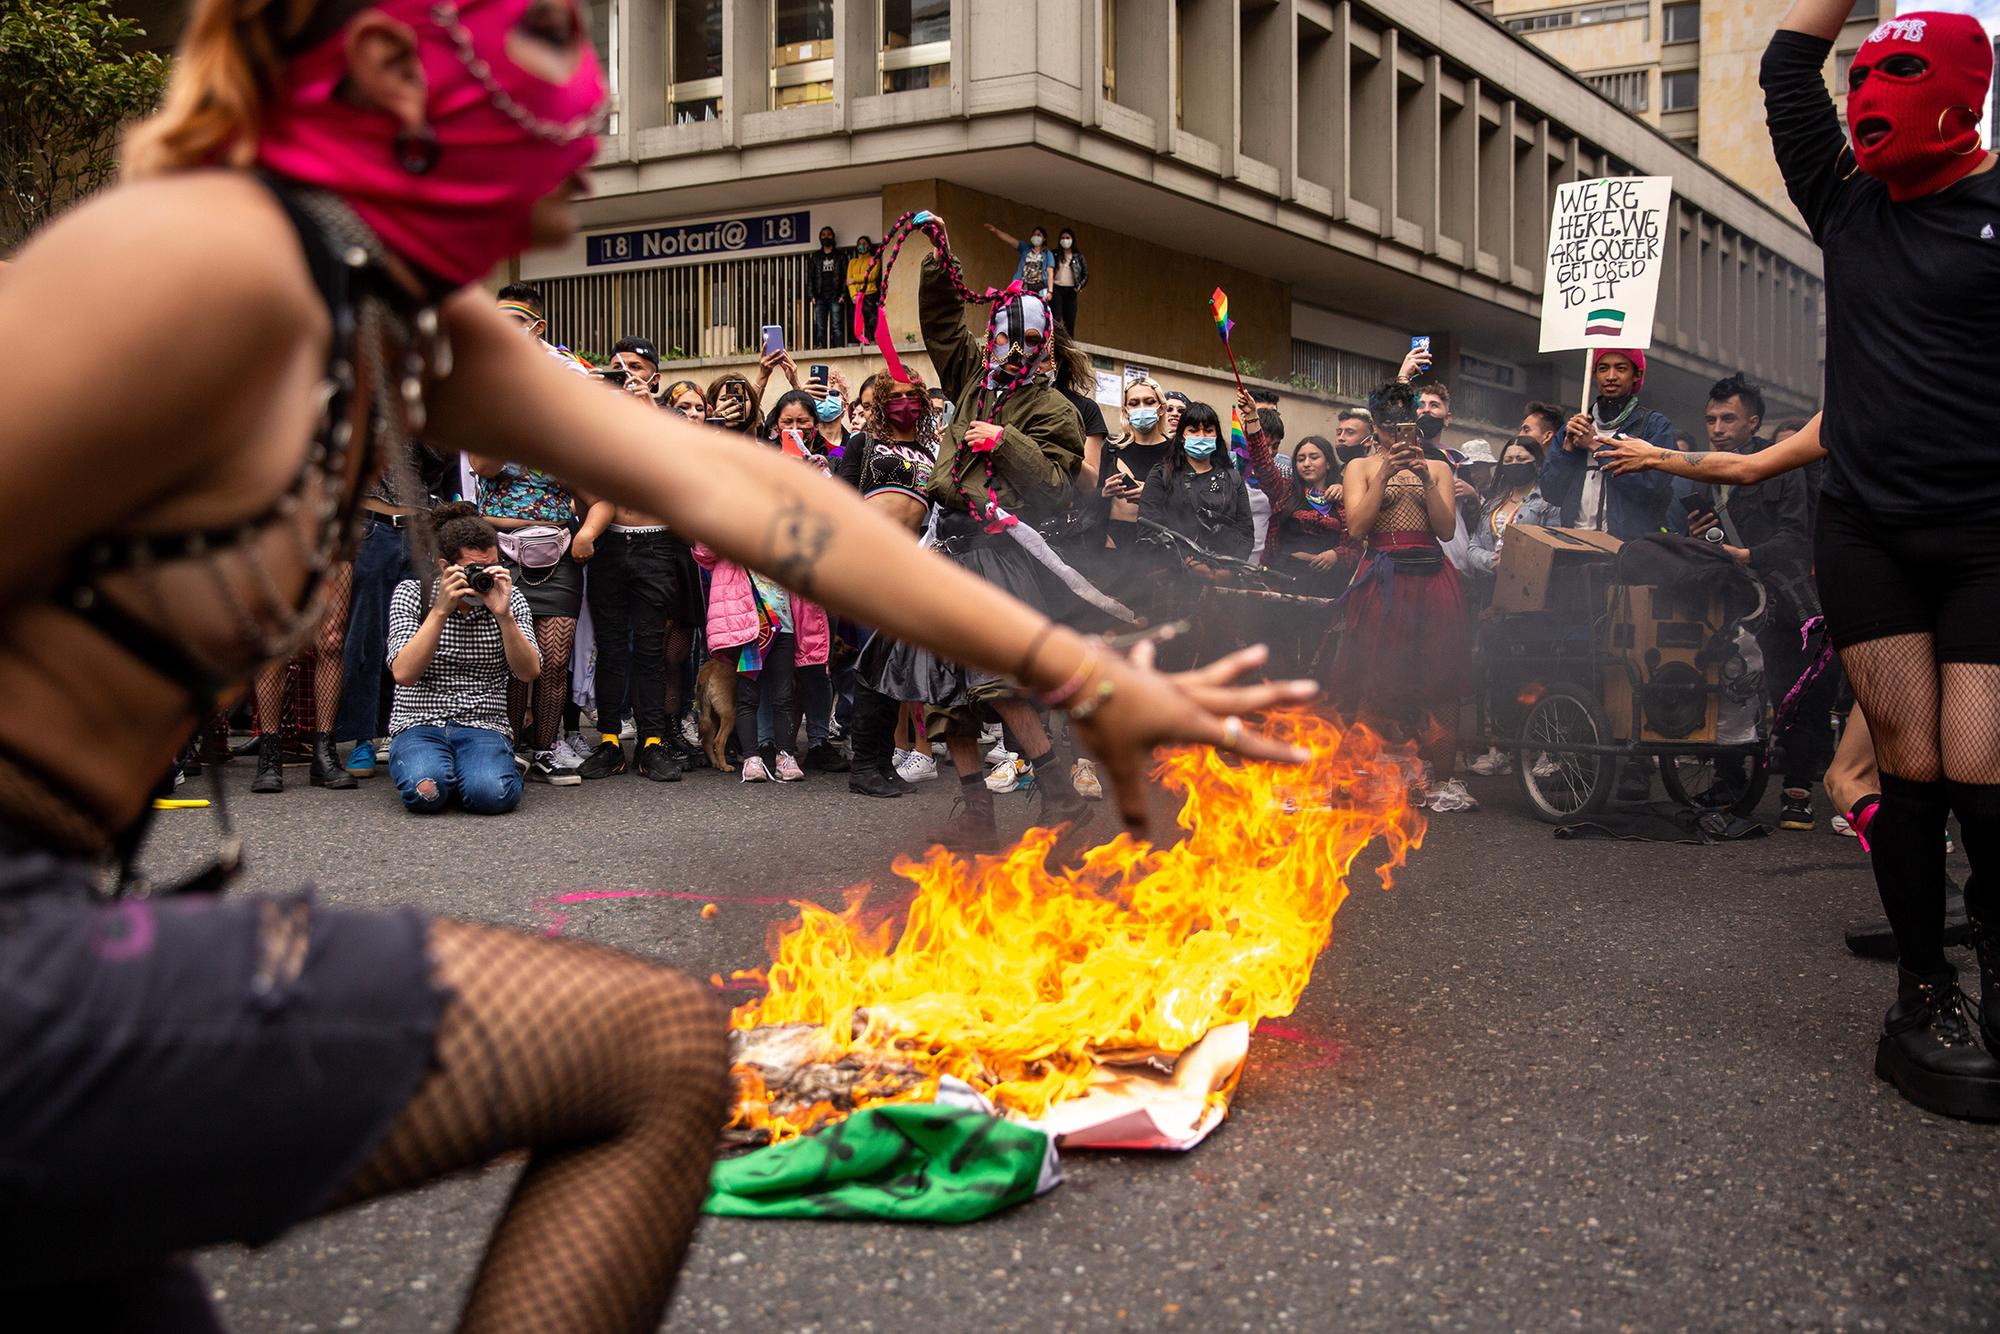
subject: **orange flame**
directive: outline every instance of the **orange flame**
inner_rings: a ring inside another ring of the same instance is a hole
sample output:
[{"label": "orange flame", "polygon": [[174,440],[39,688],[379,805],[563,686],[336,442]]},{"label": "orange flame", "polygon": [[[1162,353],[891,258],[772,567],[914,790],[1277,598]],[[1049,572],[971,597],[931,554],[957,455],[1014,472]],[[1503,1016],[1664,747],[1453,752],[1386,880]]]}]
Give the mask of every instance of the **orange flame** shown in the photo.
[{"label": "orange flame", "polygon": [[[1032,1118],[1086,1089],[1097,1053],[1141,1048],[1178,1053],[1218,1025],[1290,1014],[1328,940],[1354,861],[1374,840],[1383,839],[1382,885],[1422,838],[1422,815],[1408,800],[1408,757],[1369,732],[1300,712],[1271,718],[1270,731],[1312,751],[1303,767],[1232,761],[1206,747],[1168,753],[1154,775],[1181,797],[1181,841],[1160,848],[1122,833],[1063,872],[1046,866],[1056,831],[1031,828],[1009,852],[969,861],[938,848],[895,866],[916,892],[901,919],[865,920],[866,886],[851,891],[843,912],[806,904],[776,939],[766,994],[732,1012],[739,1030],[784,1024],[817,1024],[825,1058],[879,1059],[923,1074],[922,1088],[899,1084],[891,1098],[927,1097],[944,1073],[962,1078],[1007,1111]],[[785,1137],[845,1113],[823,1102],[774,1115],[759,1072],[739,1064],[736,1124]],[[858,1087],[855,1106],[880,1101]]]}]

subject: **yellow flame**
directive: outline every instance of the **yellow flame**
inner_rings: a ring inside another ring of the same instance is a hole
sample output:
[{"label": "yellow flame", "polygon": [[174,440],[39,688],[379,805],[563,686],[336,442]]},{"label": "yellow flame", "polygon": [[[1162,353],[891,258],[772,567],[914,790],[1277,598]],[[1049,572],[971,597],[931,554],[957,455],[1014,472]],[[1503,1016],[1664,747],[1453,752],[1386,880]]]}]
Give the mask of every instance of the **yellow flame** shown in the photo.
[{"label": "yellow flame", "polygon": [[[1005,854],[968,860],[938,848],[894,868],[916,891],[901,919],[867,920],[865,886],[852,891],[842,912],[805,903],[775,941],[766,994],[732,1012],[739,1029],[788,1023],[818,1024],[832,1053],[871,1053],[915,1066],[927,1075],[926,1088],[896,1097],[925,1097],[942,1073],[961,1077],[1005,1110],[1031,1117],[1085,1090],[1097,1052],[1131,1048],[1179,1052],[1218,1025],[1290,1014],[1328,940],[1355,860],[1375,839],[1383,840],[1381,883],[1423,837],[1422,815],[1407,798],[1407,757],[1369,731],[1301,712],[1271,718],[1268,730],[1313,752],[1305,767],[1233,761],[1206,747],[1168,753],[1154,775],[1183,799],[1177,822],[1186,837],[1162,848],[1123,834],[1055,873],[1045,863],[1057,834],[1033,828]],[[823,1103],[773,1118],[757,1072],[739,1066],[736,1123],[785,1137],[845,1113]]]}]

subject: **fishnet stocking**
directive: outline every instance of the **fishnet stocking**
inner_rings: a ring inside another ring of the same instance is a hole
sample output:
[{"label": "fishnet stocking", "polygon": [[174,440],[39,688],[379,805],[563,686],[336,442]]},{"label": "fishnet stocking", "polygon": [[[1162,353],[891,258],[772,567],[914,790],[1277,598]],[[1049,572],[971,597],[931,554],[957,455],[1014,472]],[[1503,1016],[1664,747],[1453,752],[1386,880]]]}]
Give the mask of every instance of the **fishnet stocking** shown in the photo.
[{"label": "fishnet stocking", "polygon": [[256,722],[259,735],[279,735],[282,726],[284,693],[289,661],[278,661],[267,664],[258,671],[254,687]]},{"label": "fishnet stocking", "polygon": [[1867,718],[1880,771],[1916,781],[1933,782],[1942,776],[1939,745],[1940,677],[1930,634],[1905,634],[1867,641],[1844,649],[1840,655],[1859,704]]},{"label": "fishnet stocking", "polygon": [[[569,672],[577,621],[573,618],[547,618],[535,620],[535,638],[541,657],[541,672],[532,684],[509,678],[509,714],[517,736],[527,738],[535,751],[551,749],[559,736],[569,689]],[[533,710],[529,718],[529,705],[532,700]]]},{"label": "fishnet stocking", "polygon": [[1951,662],[1941,665],[1942,699],[1939,715],[1939,740],[1944,776],[1953,782],[1985,785],[2000,784],[2000,664]]},{"label": "fishnet stocking", "polygon": [[343,561],[327,573],[327,611],[315,637],[312,651],[316,658],[314,672],[315,730],[322,733],[331,732],[337,716],[344,680],[344,647],[352,585],[352,565]]},{"label": "fishnet stocking", "polygon": [[333,1207],[342,1207],[487,1163],[500,1152],[525,1147],[531,1158],[489,1243],[460,1327],[475,1334],[653,1331],[663,1317],[708,1184],[708,1172],[726,1109],[727,1043],[721,1011],[708,987],[615,951],[579,942],[543,940],[500,929],[439,920],[430,931],[438,982],[453,993],[437,1036],[436,1069]]},{"label": "fishnet stocking", "polygon": [[691,655],[693,630],[691,626],[669,621],[666,628],[664,644],[665,666],[665,707],[670,725],[677,723],[685,706],[684,677]]}]

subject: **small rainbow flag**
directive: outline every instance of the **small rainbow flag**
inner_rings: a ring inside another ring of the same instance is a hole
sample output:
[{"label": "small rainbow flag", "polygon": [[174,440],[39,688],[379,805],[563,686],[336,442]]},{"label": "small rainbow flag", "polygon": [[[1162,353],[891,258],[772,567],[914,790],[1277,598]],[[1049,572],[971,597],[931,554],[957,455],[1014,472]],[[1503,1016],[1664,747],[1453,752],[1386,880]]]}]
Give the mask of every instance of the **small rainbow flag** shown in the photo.
[{"label": "small rainbow flag", "polygon": [[1230,423],[1231,447],[1234,452],[1247,454],[1247,438],[1238,407],[1232,406]]},{"label": "small rainbow flag", "polygon": [[1616,337],[1622,333],[1622,326],[1627,314],[1624,311],[1608,307],[1594,309],[1588,312],[1585,330],[1585,336],[1607,335]]},{"label": "small rainbow flag", "polygon": [[1228,299],[1226,293],[1219,287],[1213,291],[1211,298],[1211,307],[1213,316],[1222,340],[1227,344],[1233,324],[1228,315]]}]

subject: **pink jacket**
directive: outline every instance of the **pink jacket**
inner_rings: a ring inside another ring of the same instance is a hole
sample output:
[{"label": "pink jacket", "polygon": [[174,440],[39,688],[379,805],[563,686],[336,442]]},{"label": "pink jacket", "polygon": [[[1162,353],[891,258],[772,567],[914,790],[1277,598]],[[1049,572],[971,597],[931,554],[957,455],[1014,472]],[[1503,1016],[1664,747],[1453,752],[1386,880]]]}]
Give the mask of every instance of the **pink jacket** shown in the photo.
[{"label": "pink jacket", "polygon": [[[755,598],[748,572],[742,565],[722,558],[699,543],[693,547],[694,559],[711,573],[706,629],[711,654],[753,642],[757,634],[757,616]],[[790,598],[794,628],[796,666],[824,665],[829,659],[830,641],[829,621],[824,608],[795,594]]]}]

